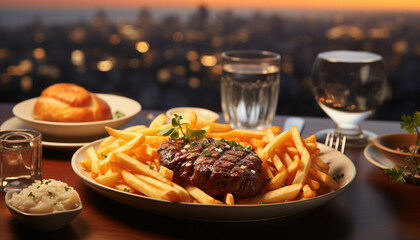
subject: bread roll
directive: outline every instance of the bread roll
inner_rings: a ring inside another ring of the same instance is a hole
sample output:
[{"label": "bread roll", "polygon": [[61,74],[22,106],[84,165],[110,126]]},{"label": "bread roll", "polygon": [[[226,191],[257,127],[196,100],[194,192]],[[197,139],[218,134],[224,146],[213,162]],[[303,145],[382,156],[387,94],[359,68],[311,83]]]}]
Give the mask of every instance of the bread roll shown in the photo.
[{"label": "bread roll", "polygon": [[106,120],[113,118],[111,112],[109,105],[103,100],[96,96],[96,95],[77,85],[68,83],[59,83],[50,86],[43,91],[35,104],[33,113],[35,119],[47,121],[64,122],[84,122]]}]

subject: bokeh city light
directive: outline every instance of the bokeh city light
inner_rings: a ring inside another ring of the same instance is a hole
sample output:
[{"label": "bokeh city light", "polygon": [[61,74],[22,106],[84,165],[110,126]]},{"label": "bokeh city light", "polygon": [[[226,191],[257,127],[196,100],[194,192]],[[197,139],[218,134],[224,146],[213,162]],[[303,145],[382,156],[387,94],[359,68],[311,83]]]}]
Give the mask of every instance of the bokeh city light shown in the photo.
[{"label": "bokeh city light", "polygon": [[[262,49],[281,53],[281,83],[277,114],[319,116],[324,114],[314,100],[311,90],[311,70],[316,54],[324,50],[341,49],[372,51],[384,56],[389,74],[389,89],[385,103],[372,118],[398,120],[401,114],[418,110],[420,85],[418,66],[420,62],[420,30],[418,13],[413,13],[419,4],[413,4],[410,11],[393,11],[389,12],[373,11],[310,11],[304,10],[312,4],[330,4],[326,9],[334,7],[333,1],[295,1],[295,12],[273,7],[269,10],[259,8],[243,13],[227,6],[238,3],[234,1],[225,1],[225,8],[216,8],[222,1],[206,2],[180,1],[178,8],[184,3],[189,6],[188,10],[161,13],[152,6],[136,6],[131,17],[111,8],[94,8],[90,10],[64,10],[48,8],[43,16],[35,17],[20,27],[9,27],[14,21],[5,21],[1,16],[10,16],[7,9],[0,10],[0,31],[2,35],[0,42],[0,102],[18,102],[38,95],[47,86],[57,82],[72,82],[83,86],[92,91],[119,94],[138,100],[144,108],[162,110],[179,106],[198,106],[220,111],[220,95],[219,84],[221,71],[220,56],[223,51],[231,49]],[[88,14],[71,22],[61,23],[47,20],[49,15],[61,14]],[[36,2],[40,7],[47,5],[58,7],[60,3],[44,0]],[[264,1],[259,5],[269,8],[280,1]],[[368,3],[354,2],[353,7],[369,9]],[[381,1],[384,8],[394,6],[392,1]],[[16,0],[13,5],[23,4],[25,0]],[[243,1],[242,6],[252,6],[251,2]],[[412,1],[399,1],[400,7]],[[342,1],[345,7],[351,1]],[[117,1],[123,5],[130,1]],[[7,4],[0,0],[0,6]],[[105,0],[103,4],[114,3]],[[88,4],[94,1],[82,1]]]}]

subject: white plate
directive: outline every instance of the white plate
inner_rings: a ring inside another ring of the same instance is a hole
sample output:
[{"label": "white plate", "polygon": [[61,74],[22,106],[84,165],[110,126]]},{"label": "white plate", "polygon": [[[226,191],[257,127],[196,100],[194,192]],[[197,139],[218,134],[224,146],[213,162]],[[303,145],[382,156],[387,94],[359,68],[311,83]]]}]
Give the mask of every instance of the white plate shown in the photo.
[{"label": "white plate", "polygon": [[[42,145],[47,147],[54,148],[67,148],[72,149],[79,148],[84,145],[89,143],[96,139],[95,138],[90,140],[88,139],[74,139],[64,138],[62,139],[45,136],[43,134],[42,139]],[[16,117],[12,117],[1,124],[0,129],[1,131],[15,129],[35,129],[26,125],[20,120]]]},{"label": "white plate", "polygon": [[44,135],[63,138],[64,137],[74,138],[98,136],[106,134],[105,125],[113,128],[117,128],[125,124],[138,114],[141,110],[141,105],[136,101],[125,97],[109,94],[97,94],[97,96],[101,98],[109,104],[113,115],[117,110],[125,114],[125,116],[118,118],[114,118],[110,120],[86,122],[69,123],[35,120],[33,117],[33,108],[37,98],[29,99],[19,103],[13,108],[13,114],[30,127],[39,131]]},{"label": "white plate", "polygon": [[167,115],[169,122],[174,116],[174,114],[177,114],[183,116],[183,119],[188,119],[190,113],[193,111],[197,114],[197,117],[201,120],[210,122],[214,122],[218,120],[219,116],[218,114],[210,110],[202,108],[192,107],[176,107],[178,108],[173,108],[166,111],[166,115]]},{"label": "white plate", "polygon": [[339,179],[340,189],[311,199],[284,203],[253,205],[235,205],[231,206],[225,205],[213,205],[189,203],[178,203],[159,200],[121,191],[96,183],[90,176],[90,172],[84,170],[80,164],[81,160],[86,158],[86,149],[92,145],[96,150],[102,140],[98,140],[81,148],[74,153],[71,162],[73,170],[81,179],[86,185],[101,194],[116,201],[142,210],[159,214],[181,218],[210,221],[250,221],[270,219],[286,217],[312,209],[328,202],[345,192],[352,184],[356,176],[356,170],[354,165],[351,160],[341,153],[322,144],[318,144],[321,150],[321,159],[330,165],[330,176],[336,176],[344,173],[344,177]]},{"label": "white plate", "polygon": [[[367,145],[364,150],[364,155],[367,160],[374,165],[382,169],[386,169],[397,168],[399,167],[390,159],[383,153],[371,143],[372,144]],[[416,173],[415,178],[420,179],[420,175]]]}]

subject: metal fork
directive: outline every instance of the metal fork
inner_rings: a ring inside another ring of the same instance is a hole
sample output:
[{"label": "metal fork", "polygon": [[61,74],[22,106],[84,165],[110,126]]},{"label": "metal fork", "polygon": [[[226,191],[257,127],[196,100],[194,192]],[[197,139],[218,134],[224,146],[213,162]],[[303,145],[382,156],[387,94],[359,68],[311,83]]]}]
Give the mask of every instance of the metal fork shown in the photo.
[{"label": "metal fork", "polygon": [[330,133],[329,131],[326,136],[325,143],[327,146],[337,149],[335,150],[339,150],[340,148],[341,153],[344,153],[345,149],[346,141],[346,136],[343,136],[339,134]]}]

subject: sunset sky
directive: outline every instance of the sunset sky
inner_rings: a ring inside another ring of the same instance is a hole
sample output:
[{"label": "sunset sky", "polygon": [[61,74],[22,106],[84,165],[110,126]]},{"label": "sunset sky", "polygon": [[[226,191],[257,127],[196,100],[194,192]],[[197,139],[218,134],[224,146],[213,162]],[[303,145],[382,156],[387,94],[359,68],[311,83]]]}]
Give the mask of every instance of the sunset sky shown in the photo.
[{"label": "sunset sky", "polygon": [[259,9],[263,10],[268,9],[273,10],[277,9],[306,10],[348,10],[371,11],[397,11],[420,12],[420,0],[327,0],[296,0],[292,1],[280,0],[154,0],[150,1],[138,0],[73,0],[69,1],[45,0],[0,0],[0,8],[8,7],[19,8],[31,8],[35,7],[42,8],[95,8],[105,8],[109,7],[116,8],[121,8],[142,7],[146,6],[152,8],[156,7],[163,8],[193,8],[199,5],[205,5],[210,8],[229,9]]}]

